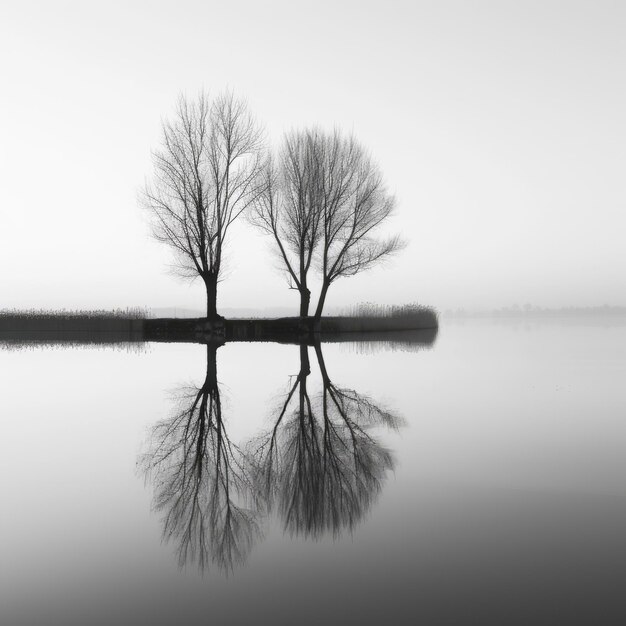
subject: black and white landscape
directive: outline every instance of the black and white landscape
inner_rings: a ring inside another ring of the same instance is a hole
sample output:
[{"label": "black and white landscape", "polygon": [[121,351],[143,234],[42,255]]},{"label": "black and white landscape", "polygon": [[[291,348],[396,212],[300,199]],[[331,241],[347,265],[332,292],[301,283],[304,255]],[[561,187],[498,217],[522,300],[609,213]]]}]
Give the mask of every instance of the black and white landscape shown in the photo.
[{"label": "black and white landscape", "polygon": [[626,619],[626,391],[626,189],[623,184],[626,167],[626,4],[602,1],[305,1],[5,2],[0,12],[0,624],[28,626],[218,624],[622,625]]}]

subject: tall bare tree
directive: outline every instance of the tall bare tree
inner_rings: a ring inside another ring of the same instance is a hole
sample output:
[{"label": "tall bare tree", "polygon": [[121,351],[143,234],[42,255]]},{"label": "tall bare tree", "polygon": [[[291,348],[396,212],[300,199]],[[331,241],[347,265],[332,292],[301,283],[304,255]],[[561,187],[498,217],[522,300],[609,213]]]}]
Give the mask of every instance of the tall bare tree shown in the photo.
[{"label": "tall bare tree", "polygon": [[263,171],[261,185],[263,192],[259,195],[251,216],[254,223],[274,238],[280,258],[287,272],[290,285],[300,293],[300,317],[309,316],[310,294],[307,278],[315,250],[320,240],[320,216],[319,205],[321,176],[319,170],[316,130],[287,133],[276,158],[268,160]]},{"label": "tall bare tree", "polygon": [[229,227],[257,197],[261,180],[259,173],[262,161],[262,133],[249,112],[246,102],[227,92],[211,100],[206,93],[201,93],[194,101],[181,96],[173,119],[163,122],[161,147],[153,153],[154,171],[152,182],[145,185],[144,203],[153,215],[153,229],[155,237],[171,246],[176,253],[179,271],[186,277],[202,277],[206,290],[207,318],[217,318],[217,285],[223,270],[224,247]]},{"label": "tall bare tree", "polygon": [[382,239],[375,238],[376,232],[394,210],[395,198],[387,192],[380,169],[367,152],[352,136],[345,136],[337,129],[332,133],[318,135],[316,151],[321,179],[318,192],[321,229],[321,239],[319,264],[322,277],[322,285],[315,313],[316,320],[320,320],[328,290],[332,283],[342,276],[351,276],[368,269],[388,256],[400,250],[405,245],[398,235]]}]

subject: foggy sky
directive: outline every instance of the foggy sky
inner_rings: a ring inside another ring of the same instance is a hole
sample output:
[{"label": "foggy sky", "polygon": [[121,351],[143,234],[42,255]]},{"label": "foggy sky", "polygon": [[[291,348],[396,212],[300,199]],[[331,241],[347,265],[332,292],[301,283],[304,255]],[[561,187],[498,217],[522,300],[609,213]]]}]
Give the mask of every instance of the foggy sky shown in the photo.
[{"label": "foggy sky", "polygon": [[[245,97],[275,145],[285,130],[313,124],[350,130],[373,152],[399,205],[389,231],[400,230],[411,245],[386,267],[336,283],[329,293],[329,307],[364,301],[387,303],[420,302],[441,308],[488,308],[526,302],[542,306],[626,305],[625,209],[626,111],[626,5],[619,2],[416,2],[42,2],[3,1],[0,10],[0,308],[87,308],[183,306],[203,308],[202,284],[190,285],[167,273],[170,251],[150,238],[148,222],[136,199],[151,170],[150,150],[158,146],[161,121],[172,113],[180,92],[193,96],[203,87],[214,94],[228,87]],[[232,230],[228,246],[228,276],[219,289],[218,307],[294,306],[299,300],[277,268],[268,241],[242,221]]]}]

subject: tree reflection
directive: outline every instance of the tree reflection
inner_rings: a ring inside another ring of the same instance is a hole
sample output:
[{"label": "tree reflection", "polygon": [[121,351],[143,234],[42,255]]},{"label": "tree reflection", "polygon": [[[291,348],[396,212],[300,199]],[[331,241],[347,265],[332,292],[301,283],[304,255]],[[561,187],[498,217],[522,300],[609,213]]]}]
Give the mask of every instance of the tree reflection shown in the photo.
[{"label": "tree reflection", "polygon": [[273,428],[256,439],[249,448],[259,491],[269,510],[277,509],[288,533],[318,539],[327,531],[337,536],[345,529],[352,530],[369,510],[381,490],[387,471],[394,468],[394,456],[367,432],[371,427],[383,425],[397,429],[399,419],[354,390],[339,387],[332,382],[327,371],[319,342],[315,350],[322,378],[322,392],[311,397],[307,388],[310,367],[307,345],[300,345],[300,371],[279,410]]},{"label": "tree reflection", "polygon": [[207,345],[207,368],[203,386],[182,389],[178,397],[178,408],[173,415],[153,426],[149,451],[140,461],[146,477],[154,481],[154,509],[163,513],[163,534],[166,539],[176,541],[180,565],[197,559],[199,567],[204,570],[211,561],[228,572],[235,564],[245,561],[258,533],[258,516],[255,508],[247,508],[241,504],[247,501],[252,492],[248,469],[243,453],[229,438],[224,423],[216,370],[216,346]]},{"label": "tree reflection", "polygon": [[387,472],[394,469],[394,457],[370,432],[373,427],[398,428],[400,419],[356,391],[338,386],[331,381],[319,343],[314,346],[322,382],[321,391],[311,395],[307,386],[311,371],[308,345],[300,345],[300,370],[277,410],[273,426],[242,449],[231,441],[225,427],[216,370],[216,346],[208,345],[206,374],[202,386],[185,388],[179,391],[177,408],[170,417],[152,427],[149,449],[140,460],[141,469],[154,486],[154,508],[162,514],[164,538],[176,542],[180,566],[195,561],[203,571],[211,562],[227,572],[246,559],[260,532],[260,515],[273,511],[278,512],[288,533],[316,539],[327,533],[337,536],[345,530],[352,531],[368,512],[381,491]]}]

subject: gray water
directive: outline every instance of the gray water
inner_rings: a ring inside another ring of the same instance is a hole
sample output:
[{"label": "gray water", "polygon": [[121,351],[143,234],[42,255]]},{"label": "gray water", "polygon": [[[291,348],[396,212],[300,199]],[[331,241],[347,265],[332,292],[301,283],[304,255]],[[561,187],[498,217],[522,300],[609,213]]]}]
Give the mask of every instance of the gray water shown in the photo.
[{"label": "gray water", "polygon": [[[216,351],[222,430],[233,450],[215,474],[215,458],[209,454],[199,483],[171,483],[175,471],[195,472],[178,445],[184,430],[167,427],[203,384],[207,370],[207,348],[190,344],[150,344],[142,348],[47,347],[0,351],[1,400],[0,624],[8,624],[334,624],[622,624],[626,618],[626,390],[626,325],[591,322],[493,322],[481,320],[443,324],[433,346],[421,349],[404,345],[325,344],[321,347],[328,379],[348,404],[354,429],[349,433],[336,411],[329,422],[339,434],[333,441],[320,439],[323,459],[333,452],[349,470],[315,477],[320,467],[302,464],[281,475],[262,473],[263,447],[302,368],[300,347],[274,344],[227,344]],[[286,466],[308,431],[298,419],[298,388],[276,433],[277,463]],[[174,484],[196,485],[197,507],[206,514],[201,523],[186,510],[172,518],[177,497],[161,497]],[[324,381],[312,346],[305,390],[321,425]],[[228,471],[235,526],[224,523],[224,467]],[[157,456],[169,444],[171,456]]]}]

